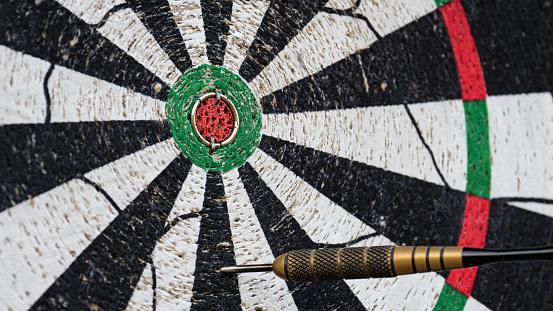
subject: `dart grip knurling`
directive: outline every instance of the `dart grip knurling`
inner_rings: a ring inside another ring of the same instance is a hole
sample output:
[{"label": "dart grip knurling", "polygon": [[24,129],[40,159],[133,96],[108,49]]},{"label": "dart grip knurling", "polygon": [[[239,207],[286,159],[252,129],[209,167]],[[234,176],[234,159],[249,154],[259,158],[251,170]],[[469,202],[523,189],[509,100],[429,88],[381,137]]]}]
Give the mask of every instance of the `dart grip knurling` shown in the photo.
[{"label": "dart grip knurling", "polygon": [[398,275],[441,270],[463,268],[462,255],[462,247],[418,247],[386,246],[374,246],[372,247],[334,248],[314,250],[296,250],[288,252],[278,257],[273,264],[273,271],[281,278],[294,282],[351,279],[393,277]]}]

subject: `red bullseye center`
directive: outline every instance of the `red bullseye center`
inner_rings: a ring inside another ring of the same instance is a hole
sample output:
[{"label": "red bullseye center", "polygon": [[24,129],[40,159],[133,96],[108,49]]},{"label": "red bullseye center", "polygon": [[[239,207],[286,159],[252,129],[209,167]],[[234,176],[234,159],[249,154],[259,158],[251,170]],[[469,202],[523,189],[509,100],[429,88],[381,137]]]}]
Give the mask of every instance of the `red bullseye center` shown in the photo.
[{"label": "red bullseye center", "polygon": [[208,141],[213,137],[215,142],[220,143],[229,137],[232,133],[234,126],[234,117],[231,108],[221,99],[217,104],[217,100],[214,96],[203,100],[198,107],[195,116],[196,126],[200,135]]}]

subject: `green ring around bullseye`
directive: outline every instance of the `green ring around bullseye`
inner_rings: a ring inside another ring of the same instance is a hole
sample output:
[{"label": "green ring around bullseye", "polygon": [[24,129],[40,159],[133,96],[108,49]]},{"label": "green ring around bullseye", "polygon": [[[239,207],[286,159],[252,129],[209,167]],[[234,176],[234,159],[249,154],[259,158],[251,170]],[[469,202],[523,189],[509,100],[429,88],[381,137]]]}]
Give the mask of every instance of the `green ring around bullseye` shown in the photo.
[{"label": "green ring around bullseye", "polygon": [[[184,155],[196,165],[208,171],[225,172],[241,166],[253,154],[259,143],[261,136],[260,132],[261,126],[261,109],[255,97],[244,81],[237,75],[224,68],[210,65],[202,65],[185,72],[170,91],[166,105],[166,114],[175,140]],[[230,144],[217,149],[211,154],[208,146],[200,141],[195,134],[190,121],[193,105],[203,94],[215,92],[215,88],[229,99],[235,107],[239,117],[240,123],[236,137]]]}]

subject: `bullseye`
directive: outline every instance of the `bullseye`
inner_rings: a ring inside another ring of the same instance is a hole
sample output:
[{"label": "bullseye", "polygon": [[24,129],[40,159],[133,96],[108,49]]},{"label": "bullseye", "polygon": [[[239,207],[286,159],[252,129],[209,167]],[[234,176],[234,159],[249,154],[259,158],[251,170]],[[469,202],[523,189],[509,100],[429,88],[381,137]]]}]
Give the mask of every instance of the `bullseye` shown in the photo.
[{"label": "bullseye", "polygon": [[194,132],[200,141],[214,149],[225,146],[233,141],[238,131],[239,123],[239,118],[235,107],[227,97],[216,92],[211,92],[201,96],[195,103],[191,115],[191,123]]}]

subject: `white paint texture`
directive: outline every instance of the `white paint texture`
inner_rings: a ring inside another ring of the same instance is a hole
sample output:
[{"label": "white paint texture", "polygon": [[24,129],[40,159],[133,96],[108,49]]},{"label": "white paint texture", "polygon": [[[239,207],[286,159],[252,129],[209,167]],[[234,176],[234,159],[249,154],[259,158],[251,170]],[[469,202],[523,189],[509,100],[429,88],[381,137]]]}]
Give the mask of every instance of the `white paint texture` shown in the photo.
[{"label": "white paint texture", "polygon": [[191,305],[192,291],[194,280],[194,274],[196,262],[197,242],[200,229],[200,218],[196,217],[185,220],[182,220],[170,229],[158,242],[151,256],[156,270],[156,310],[189,310]]},{"label": "white paint texture", "polygon": [[471,296],[472,297],[469,297],[465,305],[464,310],[469,311],[487,311],[491,310],[475,299]]},{"label": "white paint texture", "polygon": [[137,197],[180,153],[180,150],[172,138],[148,147],[103,166],[87,173],[84,176],[104,189],[105,191],[122,210]]},{"label": "white paint texture", "polygon": [[152,310],[153,298],[153,280],[152,276],[151,265],[147,264],[143,271],[143,272],[128,303],[126,310],[131,311],[148,310]]},{"label": "white paint texture", "polygon": [[125,0],[55,0],[59,3],[81,19],[85,22],[89,24],[97,24],[101,21],[108,11],[117,5],[125,3]]},{"label": "white paint texture", "polygon": [[246,55],[248,49],[255,36],[270,2],[264,1],[234,0],[233,3],[231,20],[229,23],[230,30],[226,40],[227,44],[223,66],[238,75],[239,69]]},{"label": "white paint texture", "polygon": [[107,199],[92,186],[79,179],[74,179],[34,198],[21,203],[0,213],[0,265],[2,265],[2,282],[0,282],[0,309],[7,310],[21,310],[28,309],[56,279],[60,275],[66,270],[73,261],[109,224],[118,214]]},{"label": "white paint texture", "polygon": [[330,8],[342,10],[349,9],[353,7],[354,7],[356,0],[330,0],[326,3],[325,7]]},{"label": "white paint texture", "polygon": [[553,199],[550,186],[553,182],[553,99],[550,93],[535,93],[523,95],[492,96],[487,99],[489,119],[490,144],[492,160],[491,198],[503,197],[520,197]]},{"label": "white paint texture", "polygon": [[[367,1],[360,1],[360,6],[353,12],[362,15],[366,17],[381,36],[384,36],[406,25],[431,12],[438,9],[434,0],[377,0]],[[326,7],[342,10],[354,8],[356,0],[331,0],[327,2]]]},{"label": "white paint texture", "polygon": [[372,310],[432,310],[436,303],[445,282],[444,278],[434,273],[417,274],[400,276],[393,278],[369,279],[347,280],[346,282],[357,296],[366,308]]},{"label": "white paint texture", "polygon": [[277,56],[249,85],[253,92],[260,98],[298,80],[315,73],[332,64],[352,54],[358,50],[368,47],[376,38],[363,21],[355,18],[320,12],[295,36]]},{"label": "white paint texture", "polygon": [[[433,272],[431,273],[425,273],[400,276],[393,278],[369,279],[346,280],[345,281],[366,308],[372,310],[432,310],[435,304],[445,282],[444,278]],[[355,247],[366,246],[389,245],[394,244],[382,235],[377,237],[363,241],[352,246]]]},{"label": "white paint texture", "polygon": [[536,202],[510,202],[509,204],[516,207],[532,212],[546,216],[551,217],[553,217],[553,204],[540,203]]},{"label": "white paint texture", "polygon": [[269,156],[257,149],[248,161],[268,186],[314,242],[335,244],[348,242],[364,235],[372,234],[374,230],[323,195],[288,169]]},{"label": "white paint texture", "polygon": [[263,133],[338,156],[382,168],[393,172],[438,184],[444,185],[433,164],[429,153],[422,143],[405,109],[402,105],[374,107],[286,114],[275,114],[263,115]]},{"label": "white paint texture", "polygon": [[367,17],[377,32],[382,36],[384,36],[400,28],[437,9],[436,4],[434,0],[374,0],[370,1],[361,1],[360,7],[354,12],[359,13]]},{"label": "white paint texture", "polygon": [[124,9],[114,13],[108,18],[103,26],[97,31],[131,56],[166,83],[171,86],[175,83],[182,74],[175,66],[152,35],[146,28],[135,13],[130,9]]},{"label": "white paint texture", "polygon": [[410,110],[417,123],[420,130],[425,141],[430,147],[434,155],[437,165],[449,186],[455,189],[463,191],[466,189],[467,159],[466,127],[464,109],[462,100],[451,100],[453,101],[435,102],[409,105]]},{"label": "white paint texture", "polygon": [[[158,240],[151,256],[156,273],[156,310],[190,310],[196,260],[197,244],[200,227],[200,216],[191,218],[180,220],[162,237]],[[202,208],[206,172],[193,165],[178,195],[170,215],[167,221],[167,225],[175,221],[176,217],[198,211]],[[153,282],[151,272],[145,270],[138,284],[126,310],[142,310],[152,305]],[[148,264],[147,269],[152,269]]]},{"label": "white paint texture", "polygon": [[186,45],[193,67],[209,63],[207,56],[205,35],[200,0],[168,0],[174,19]]},{"label": "white paint texture", "polygon": [[[226,200],[228,209],[236,262],[237,265],[252,264],[261,264],[272,263],[275,258],[268,244],[247,193],[236,169],[223,174],[223,182],[225,186]],[[271,272],[250,274],[246,273],[238,275],[238,279],[242,308],[246,310],[298,310],[284,280],[279,278]]]},{"label": "white paint texture", "polygon": [[165,120],[165,104],[161,101],[119,86],[81,73],[62,67],[55,67],[48,84],[51,100],[51,122],[111,121],[136,120]]},{"label": "white paint texture", "polygon": [[2,94],[2,98],[0,102],[0,125],[28,123],[44,123],[46,116],[46,99],[43,87],[43,83],[47,72],[50,66],[50,63],[28,55],[14,51],[4,46],[0,46],[0,94]]},{"label": "white paint texture", "polygon": [[167,219],[167,223],[171,223],[176,217],[194,212],[199,212],[203,207],[204,196],[206,180],[206,171],[194,165],[193,164],[185,180],[177,197],[173,208]]}]

